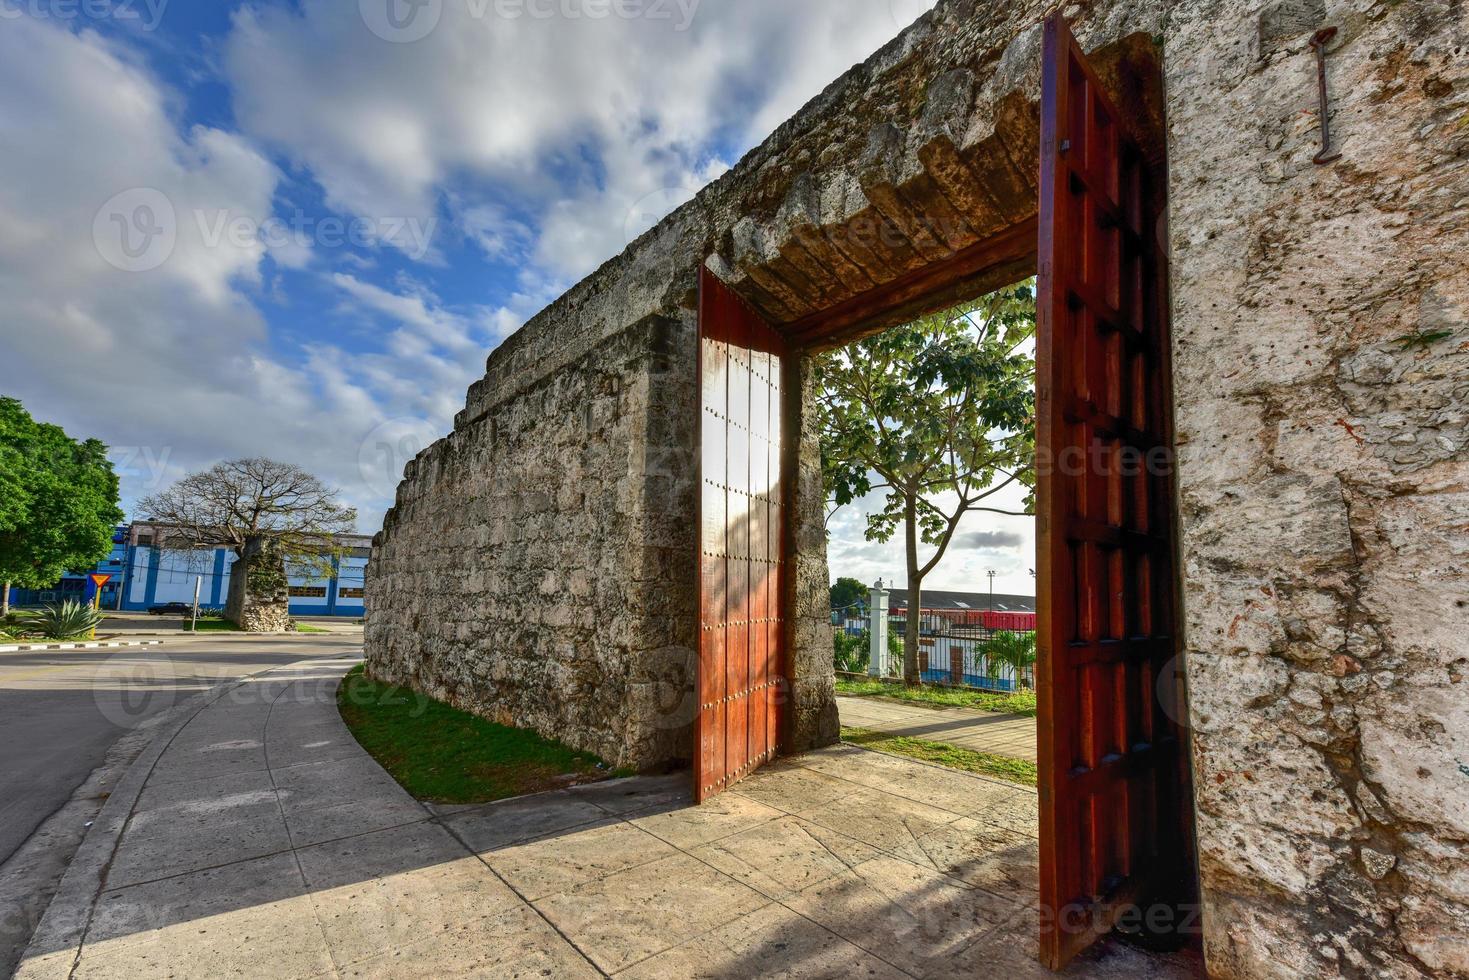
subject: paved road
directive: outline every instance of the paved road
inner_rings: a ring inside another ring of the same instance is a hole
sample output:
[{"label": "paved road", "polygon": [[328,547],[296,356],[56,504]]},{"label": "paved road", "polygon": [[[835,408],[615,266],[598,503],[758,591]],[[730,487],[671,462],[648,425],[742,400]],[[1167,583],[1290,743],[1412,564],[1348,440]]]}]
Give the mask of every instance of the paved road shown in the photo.
[{"label": "paved road", "polygon": [[171,639],[157,647],[0,654],[0,834],[0,864],[4,863],[49,815],[58,809],[103,761],[110,747],[124,734],[182,700],[221,681],[309,658],[339,655],[361,649],[361,634],[268,637],[212,636],[196,639]]},{"label": "paved road", "polygon": [[841,722],[844,726],[862,728],[953,745],[977,751],[1035,762],[1037,758],[1036,719],[1028,716],[996,713],[969,709],[916,705],[885,698],[838,696],[838,702]]}]

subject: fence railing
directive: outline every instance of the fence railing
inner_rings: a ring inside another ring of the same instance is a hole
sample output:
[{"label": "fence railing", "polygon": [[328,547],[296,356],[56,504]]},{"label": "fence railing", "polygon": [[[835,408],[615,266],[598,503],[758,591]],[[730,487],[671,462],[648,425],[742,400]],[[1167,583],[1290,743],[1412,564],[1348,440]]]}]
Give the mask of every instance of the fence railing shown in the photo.
[{"label": "fence railing", "polygon": [[[981,626],[953,625],[940,616],[931,620],[925,619],[919,642],[919,668],[922,681],[1004,692],[1035,687],[1034,666],[1017,671],[1013,665],[994,660],[986,655],[985,648],[998,630]],[[842,669],[858,672],[867,671],[870,666],[870,653],[865,626],[857,621],[847,621],[833,626],[834,650],[842,649],[840,636],[846,638],[845,646],[853,651],[855,658],[842,665]],[[901,642],[905,620],[894,617],[890,621],[891,636],[899,637],[898,650],[886,649],[879,653],[878,675],[884,678],[901,678],[903,674]],[[852,638],[862,637],[860,646],[852,643]]]}]

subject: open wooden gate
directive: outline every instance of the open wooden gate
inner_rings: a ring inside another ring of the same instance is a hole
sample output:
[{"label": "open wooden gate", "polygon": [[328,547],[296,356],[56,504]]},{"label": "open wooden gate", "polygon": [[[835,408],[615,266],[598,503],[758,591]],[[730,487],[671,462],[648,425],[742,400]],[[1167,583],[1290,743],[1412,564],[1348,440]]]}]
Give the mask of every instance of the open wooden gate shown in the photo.
[{"label": "open wooden gate", "polygon": [[1172,452],[1173,439],[1166,250],[1162,240],[1166,176],[1141,150],[1059,15],[1045,24],[1042,100],[1038,310],[1038,666],[1041,833],[1041,955],[1049,967],[1060,968],[1132,908],[1188,902],[1194,881],[1188,760],[1175,706],[1181,705]]},{"label": "open wooden gate", "polygon": [[699,284],[699,385],[701,405],[701,492],[699,504],[699,638],[697,748],[695,763],[695,798],[699,802],[730,787],[776,754],[781,728],[780,708],[785,702],[786,657],[782,600],[785,520],[782,441],[782,377],[786,348],[780,336],[723,283],[704,269]]}]

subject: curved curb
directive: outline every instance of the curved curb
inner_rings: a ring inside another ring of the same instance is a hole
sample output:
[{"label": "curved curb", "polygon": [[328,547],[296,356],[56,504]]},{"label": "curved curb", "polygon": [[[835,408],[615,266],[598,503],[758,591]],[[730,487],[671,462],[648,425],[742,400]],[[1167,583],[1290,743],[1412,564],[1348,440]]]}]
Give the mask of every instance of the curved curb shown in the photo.
[{"label": "curved curb", "polygon": [[56,980],[72,976],[94,909],[104,887],[106,875],[134,807],[159,758],[178,734],[201,712],[233,689],[278,668],[274,666],[248,675],[227,680],[175,706],[153,724],[157,729],[146,747],[141,750],[112,791],[69,864],[59,886],[29,942],[14,975],[17,980]]}]

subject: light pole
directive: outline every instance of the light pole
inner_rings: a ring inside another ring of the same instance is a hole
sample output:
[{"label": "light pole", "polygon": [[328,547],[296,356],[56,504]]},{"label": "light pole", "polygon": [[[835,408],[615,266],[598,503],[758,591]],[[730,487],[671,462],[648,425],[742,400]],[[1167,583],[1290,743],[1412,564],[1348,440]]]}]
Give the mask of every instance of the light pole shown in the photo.
[{"label": "light pole", "polygon": [[994,612],[994,578],[997,572],[992,569],[987,571],[989,582],[989,589],[990,593],[989,600],[989,610]]}]

